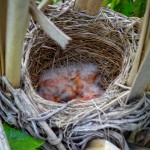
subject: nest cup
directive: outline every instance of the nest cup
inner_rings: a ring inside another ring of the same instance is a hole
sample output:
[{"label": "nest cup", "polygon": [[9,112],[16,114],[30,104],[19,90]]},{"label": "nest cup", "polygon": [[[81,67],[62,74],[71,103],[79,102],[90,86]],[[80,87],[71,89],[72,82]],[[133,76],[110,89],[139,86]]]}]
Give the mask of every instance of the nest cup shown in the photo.
[{"label": "nest cup", "polygon": [[[30,55],[28,52],[26,59],[28,59],[27,66],[27,72],[28,76],[27,77],[29,81],[29,85],[34,92],[28,91],[33,97],[37,96],[41,102],[46,102],[43,98],[39,97],[36,93],[37,88],[39,80],[43,72],[48,69],[60,68],[63,66],[69,66],[77,64],[87,64],[91,63],[96,65],[99,70],[99,76],[101,79],[101,86],[103,90],[107,90],[109,86],[120,74],[123,68],[124,58],[126,54],[126,49],[124,40],[122,35],[116,30],[115,30],[103,20],[99,19],[102,17],[95,18],[95,17],[86,16],[83,12],[83,14],[79,14],[71,11],[69,11],[59,17],[52,17],[52,21],[62,30],[73,39],[66,48],[64,51],[61,47],[45,34],[42,30],[38,28],[35,33],[32,43],[32,46],[30,50]],[[60,105],[50,101],[46,101],[48,103],[51,105],[57,106],[57,104],[59,108]],[[63,127],[63,124],[55,122],[55,126]],[[89,102],[80,102],[83,108]],[[46,106],[46,108],[43,104],[42,108],[47,109],[51,109]],[[65,119],[70,120],[71,116],[67,115],[68,119]],[[75,104],[77,103],[72,103],[72,107]],[[100,101],[98,97],[98,101]],[[66,115],[63,116],[66,117]]]},{"label": "nest cup", "polygon": [[110,38],[110,30],[112,29],[99,21],[94,22],[87,22],[85,21],[80,24],[79,18],[78,22],[70,21],[68,17],[64,18],[64,16],[61,17],[65,20],[61,20],[53,19],[54,23],[68,35],[72,38],[72,40],[65,50],[64,50],[52,40],[45,35],[42,30],[38,30],[37,36],[30,53],[28,65],[28,70],[30,75],[32,87],[36,90],[39,79],[44,70],[58,68],[62,66],[69,66],[77,64],[87,64],[91,63],[96,65],[99,69],[99,75],[101,79],[102,89],[106,90],[111,82],[119,75],[122,69],[123,61],[123,57],[125,50],[122,44],[118,45],[117,42],[121,42],[121,38],[119,32],[113,31],[113,37]]},{"label": "nest cup", "polygon": [[[137,18],[129,18],[125,16],[107,9],[102,8],[100,12],[97,16],[89,16],[83,13],[79,13],[74,11],[70,8],[63,13],[63,7],[54,8],[53,6],[48,6],[45,13],[59,28],[72,38],[72,40],[64,51],[61,47],[45,34],[40,27],[31,22],[25,42],[25,54],[22,72],[23,70],[22,89],[15,91],[26,101],[21,101],[21,97],[20,102],[23,107],[18,107],[18,101],[15,101],[15,105],[21,112],[22,122],[19,122],[19,126],[26,129],[31,134],[39,138],[43,138],[47,135],[46,128],[49,127],[59,130],[63,129],[63,140],[66,144],[68,148],[73,150],[84,149],[88,141],[94,138],[102,138],[111,140],[122,149],[124,149],[121,138],[123,138],[121,134],[122,130],[132,131],[143,126],[147,122],[140,123],[144,120],[139,116],[145,114],[148,108],[146,106],[148,99],[140,100],[139,99],[126,105],[126,99],[130,89],[131,88],[126,86],[126,82],[134,59],[139,39],[139,35],[138,31],[141,20]],[[104,91],[105,89],[105,94],[101,97],[87,101],[73,100],[65,104],[57,103],[43,99],[36,92],[39,79],[44,70],[49,69],[58,68],[62,66],[68,66],[82,63],[92,63],[98,66],[99,70],[99,75],[101,78],[101,84]],[[41,125],[40,121],[46,121],[47,125]],[[56,145],[62,140],[59,140],[50,144]],[[138,114],[133,113],[138,108]]]},{"label": "nest cup", "polygon": [[[78,13],[70,9],[63,14],[60,13],[62,9],[53,9],[49,6],[46,10],[46,15],[62,30],[73,39],[66,48],[64,51],[61,47],[50,38],[38,27],[34,33],[33,39],[27,42],[26,64],[25,88],[25,92],[29,94],[33,102],[38,105],[38,108],[41,113],[47,112],[48,111],[54,114],[50,117],[46,119],[51,123],[51,127],[56,127],[66,129],[71,125],[76,125],[85,124],[91,121],[92,123],[92,118],[90,118],[93,114],[93,119],[98,117],[98,112],[103,114],[103,108],[105,111],[115,107],[121,107],[121,102],[119,102],[119,99],[122,101],[122,104],[125,103],[125,99],[128,93],[128,88],[124,86],[133,60],[139,38],[138,29],[139,29],[140,19],[136,18],[132,18],[130,19],[122,15],[106,9],[102,9],[98,16],[89,16],[83,13]],[[102,88],[106,91],[103,97],[98,98],[87,102],[73,100],[66,104],[60,104],[45,100],[36,93],[37,88],[39,79],[44,70],[49,69],[58,68],[62,66],[68,66],[81,63],[92,63],[98,66],[99,70],[99,75],[101,78],[101,82]],[[118,99],[114,104],[111,104],[117,97]],[[32,25],[30,30],[35,29]],[[90,120],[87,119],[89,116]],[[107,108],[104,107],[107,105]]]}]

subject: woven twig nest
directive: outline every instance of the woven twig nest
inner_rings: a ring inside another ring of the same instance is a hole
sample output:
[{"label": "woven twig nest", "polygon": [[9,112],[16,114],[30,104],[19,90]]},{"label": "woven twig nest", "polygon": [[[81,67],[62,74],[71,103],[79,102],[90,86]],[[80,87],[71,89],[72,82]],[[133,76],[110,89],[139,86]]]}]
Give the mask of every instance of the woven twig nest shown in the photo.
[{"label": "woven twig nest", "polygon": [[[116,85],[116,83],[124,85],[128,76],[128,72],[131,66],[133,56],[137,47],[138,37],[138,30],[139,20],[129,19],[109,11],[110,10],[104,10],[96,17],[91,17],[84,14],[69,11],[65,13],[59,17],[52,17],[53,22],[68,35],[73,39],[64,51],[50,38],[39,28],[34,33],[33,39],[28,42],[29,49],[27,51],[25,60],[27,61],[26,65],[25,86],[25,91],[32,97],[33,101],[37,102],[42,112],[48,110],[55,111],[60,108],[60,111],[55,114],[51,119],[51,123],[55,126],[60,127],[65,127],[75,122],[79,119],[83,117],[86,113],[97,105],[103,106],[110,102],[126,91],[127,94],[127,89],[119,88]],[[99,75],[101,78],[102,89],[106,91],[103,97],[94,100],[95,104],[94,105],[92,101],[85,102],[76,100],[74,100],[66,104],[60,104],[45,100],[39,96],[36,92],[39,80],[43,72],[47,69],[51,69],[58,68],[62,66],[68,66],[81,63],[91,63],[96,64],[99,68]],[[131,32],[135,32],[137,40],[132,43],[130,35],[127,33]],[[112,20],[107,20],[110,14],[118,16]],[[124,19],[128,19],[127,24],[124,23]],[[71,113],[70,114],[70,109],[73,109]],[[131,23],[133,24],[129,24],[129,20]],[[129,28],[125,28],[126,25]],[[31,42],[32,46],[29,46]],[[62,111],[62,105],[64,108]],[[105,14],[107,17],[105,18]]]},{"label": "woven twig nest", "polygon": [[[83,149],[88,141],[96,137],[108,139],[117,144],[120,148],[124,149],[122,131],[133,131],[139,128],[142,128],[148,124],[149,115],[146,114],[150,107],[147,107],[149,103],[148,95],[144,95],[143,99],[137,99],[127,103],[126,99],[130,89],[131,88],[126,86],[126,82],[133,62],[139,39],[139,32],[140,19],[136,18],[128,18],[122,15],[107,9],[101,9],[100,13],[96,16],[89,16],[83,13],[76,12],[70,9],[61,14],[61,8],[56,8],[49,6],[46,10],[46,15],[63,31],[72,38],[72,40],[65,50],[63,50],[36,25],[32,22],[29,28],[25,42],[25,55],[22,69],[23,75],[21,89],[15,90],[9,86],[4,78],[3,79],[7,85],[14,97],[12,100],[13,106],[8,104],[5,98],[10,96],[3,93],[3,104],[0,109],[1,114],[6,121],[27,130],[31,134],[39,138],[44,138],[50,135],[48,131],[49,127],[53,128],[56,134],[62,129],[63,141],[67,143],[67,147],[73,150]],[[57,103],[43,99],[36,93],[39,79],[44,70],[49,69],[57,68],[61,66],[67,66],[81,63],[92,63],[98,66],[100,74],[102,87],[105,92],[103,96],[89,101],[82,101],[75,99],[65,104]],[[53,139],[47,139],[50,144],[57,145],[61,140],[52,135]],[[7,110],[11,110],[8,114]]]}]

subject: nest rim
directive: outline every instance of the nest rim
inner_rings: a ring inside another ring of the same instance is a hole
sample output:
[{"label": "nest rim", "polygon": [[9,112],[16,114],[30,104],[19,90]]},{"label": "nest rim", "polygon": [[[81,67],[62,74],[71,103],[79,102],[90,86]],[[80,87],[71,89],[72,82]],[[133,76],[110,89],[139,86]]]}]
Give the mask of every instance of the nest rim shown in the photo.
[{"label": "nest rim", "polygon": [[[110,100],[115,98],[111,94],[113,90],[114,92],[115,93],[120,92],[120,91],[125,90],[125,95],[122,91],[121,94],[117,94],[115,95],[119,95],[119,97],[124,97],[126,94],[127,96],[128,92],[129,88],[125,85],[124,84],[126,81],[131,65],[133,61],[133,55],[127,59],[127,56],[130,56],[131,53],[135,53],[137,45],[136,44],[136,43],[133,44],[134,48],[132,48],[130,47],[128,42],[131,40],[129,39],[124,45],[128,47],[125,49],[130,49],[131,50],[127,52],[127,50],[126,50],[124,54],[123,53],[124,57],[123,63],[124,63],[123,69],[120,74],[119,74],[115,80],[113,80],[105,92],[104,96],[95,99],[96,103],[96,105],[99,105],[101,103],[103,104],[101,106],[112,101]],[[36,94],[36,93],[32,85],[29,73],[27,67],[29,59],[31,45],[33,44],[33,40],[29,45],[30,45],[26,54],[25,61],[25,82],[24,82],[26,86],[25,89],[26,92],[31,94],[36,103],[38,103],[42,105],[46,105],[50,107],[58,108],[58,112],[59,112],[59,108],[61,112],[61,107],[65,108],[63,110],[69,106],[70,107],[73,109],[80,106],[80,107],[85,106],[90,108],[91,106],[95,105],[94,103],[93,105],[93,100],[86,102],[82,102],[81,104],[77,102],[78,100],[75,99],[70,102],[66,104],[55,103],[55,102],[45,100]],[[123,20],[126,19],[128,23],[126,26],[127,27],[122,34],[127,37],[130,36],[126,34],[131,30],[137,30],[140,23],[140,19],[136,18],[128,18],[125,16],[124,16],[121,14],[103,8],[99,15],[100,16],[101,14],[101,21],[105,21],[103,20],[106,19],[106,21],[112,29],[116,28],[122,28],[118,25],[122,26],[118,23],[122,22],[122,25],[126,24],[122,20]],[[116,26],[111,24],[113,23],[112,22],[106,18],[112,15],[115,16],[119,17],[115,21],[117,20]],[[122,81],[118,85],[114,85],[114,83],[119,81],[120,82],[121,79]],[[48,107],[46,110],[45,108],[40,112],[47,111],[48,111]],[[75,13],[76,15],[77,13],[78,12],[73,12],[73,17]],[[82,15],[84,16],[85,14],[78,13],[80,14],[78,15]],[[104,16],[106,16],[106,14],[109,15],[105,18]],[[58,123],[59,128],[60,127],[60,123]],[[123,42],[125,42],[125,39],[123,39]],[[128,25],[130,21],[130,23],[132,24]],[[27,89],[29,88],[30,90],[28,91]],[[110,98],[109,96],[111,95],[112,97]],[[137,38],[136,40],[138,41],[138,38],[136,37]],[[132,38],[133,37],[128,37],[130,38]],[[138,35],[138,33],[135,34]],[[115,39],[114,42],[115,44]],[[115,90],[117,89],[118,91]],[[72,125],[72,120],[71,123]]]}]

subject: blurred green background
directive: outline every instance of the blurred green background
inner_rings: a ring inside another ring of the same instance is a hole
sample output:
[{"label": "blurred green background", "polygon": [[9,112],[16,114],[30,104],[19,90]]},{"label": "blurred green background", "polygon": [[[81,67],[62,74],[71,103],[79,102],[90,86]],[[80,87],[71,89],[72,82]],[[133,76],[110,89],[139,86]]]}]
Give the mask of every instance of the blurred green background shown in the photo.
[{"label": "blurred green background", "polygon": [[[121,13],[129,17],[143,17],[145,11],[147,0],[105,0],[103,4],[104,7],[109,7],[111,9]],[[57,4],[57,2],[63,1],[61,0],[51,0],[53,4]],[[36,0],[40,2],[41,1],[43,0]]]},{"label": "blurred green background", "polygon": [[143,17],[145,11],[147,0],[105,0],[103,6],[105,6],[105,7],[109,5],[110,8],[125,15],[129,17]]}]

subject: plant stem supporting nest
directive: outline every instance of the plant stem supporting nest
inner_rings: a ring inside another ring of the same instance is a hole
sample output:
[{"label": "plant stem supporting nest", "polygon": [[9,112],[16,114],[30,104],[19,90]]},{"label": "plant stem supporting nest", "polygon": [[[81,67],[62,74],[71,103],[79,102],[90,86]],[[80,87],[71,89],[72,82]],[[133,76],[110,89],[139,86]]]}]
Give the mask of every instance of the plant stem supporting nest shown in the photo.
[{"label": "plant stem supporting nest", "polygon": [[[134,64],[133,64],[131,72],[128,79],[128,83],[129,85],[133,82],[132,88],[129,97],[128,95],[128,100],[132,99],[139,96],[143,93],[150,82],[150,47],[149,42],[150,44],[150,1],[148,1],[147,6],[146,13],[144,19],[141,36],[140,39],[139,45],[135,60],[134,59]],[[134,82],[132,81],[134,78]],[[138,70],[138,74],[137,72]],[[149,87],[148,88],[149,90]]]},{"label": "plant stem supporting nest", "polygon": [[148,46],[149,42],[148,44],[148,39],[150,39],[149,37],[145,37],[150,35],[149,31],[150,33],[149,29],[150,31],[150,7],[149,5],[150,1],[148,1],[147,7],[143,21],[142,30],[140,37],[139,46],[138,45],[137,53],[136,53],[132,68],[129,75],[127,82],[127,85],[130,86],[132,85],[138,71],[140,67],[141,63],[148,48],[149,47],[145,47]]},{"label": "plant stem supporting nest", "polygon": [[2,0],[0,4],[0,17],[1,21],[0,26],[0,76],[4,76],[5,74],[5,49],[6,33],[6,22],[7,6],[7,0]]},{"label": "plant stem supporting nest", "polygon": [[7,20],[7,35],[6,42],[7,40],[6,47],[6,75],[10,83],[16,88],[20,86],[21,67],[22,52],[23,42],[25,35],[26,30],[28,22],[28,18],[29,4],[30,0],[21,1],[19,0],[9,0],[8,3],[8,15],[9,13]]},{"label": "plant stem supporting nest", "polygon": [[87,14],[92,15],[97,15],[99,13],[100,9],[101,6],[104,0],[76,0],[75,3],[75,8],[74,6],[75,10],[80,11],[86,11]]}]

